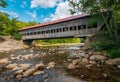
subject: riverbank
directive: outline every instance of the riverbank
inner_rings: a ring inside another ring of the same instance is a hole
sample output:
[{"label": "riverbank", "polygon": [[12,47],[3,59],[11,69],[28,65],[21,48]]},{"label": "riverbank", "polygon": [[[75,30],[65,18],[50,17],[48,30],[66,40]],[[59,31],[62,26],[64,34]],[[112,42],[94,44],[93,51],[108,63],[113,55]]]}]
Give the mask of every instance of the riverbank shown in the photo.
[{"label": "riverbank", "polygon": [[23,43],[24,42],[15,40],[10,36],[0,36],[1,37],[0,42],[0,53],[5,52],[7,52],[19,49],[23,49],[28,48],[28,46],[23,44]]}]

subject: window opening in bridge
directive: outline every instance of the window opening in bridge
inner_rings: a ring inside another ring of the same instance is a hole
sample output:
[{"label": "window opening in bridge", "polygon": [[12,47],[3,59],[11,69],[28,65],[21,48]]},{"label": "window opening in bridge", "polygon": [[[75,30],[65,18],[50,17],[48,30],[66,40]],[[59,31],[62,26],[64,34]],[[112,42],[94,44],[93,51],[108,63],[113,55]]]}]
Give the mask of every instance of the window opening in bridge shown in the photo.
[{"label": "window opening in bridge", "polygon": [[59,32],[59,29],[57,29],[57,32]]},{"label": "window opening in bridge", "polygon": [[36,32],[34,32],[34,35],[36,35]]},{"label": "window opening in bridge", "polygon": [[29,35],[29,33],[26,34]]},{"label": "window opening in bridge", "polygon": [[73,26],[73,30],[75,31],[77,29],[76,26]]},{"label": "window opening in bridge", "polygon": [[51,30],[51,33],[53,33],[53,30]]},{"label": "window opening in bridge", "polygon": [[78,25],[78,30],[81,30],[81,25]]},{"label": "window opening in bridge", "polygon": [[54,28],[53,30],[54,34],[56,32]]},{"label": "window opening in bridge", "polygon": [[32,35],[32,32],[29,34]]},{"label": "window opening in bridge", "polygon": [[50,30],[47,30],[48,34],[50,33]]},{"label": "window opening in bridge", "polygon": [[81,25],[82,30],[83,29],[86,29],[86,25]]},{"label": "window opening in bridge", "polygon": [[42,34],[44,34],[44,31],[42,31]]},{"label": "window opening in bridge", "polygon": [[45,31],[43,31],[43,34],[45,34]]},{"label": "window opening in bridge", "polygon": [[48,31],[46,31],[46,34],[48,34]]},{"label": "window opening in bridge", "polygon": [[65,27],[65,31],[68,31],[68,27]]},{"label": "window opening in bridge", "polygon": [[67,30],[66,26],[64,29],[63,27],[63,32],[66,32]]},{"label": "window opening in bridge", "polygon": [[76,30],[76,26],[72,26],[71,28],[70,26],[70,31],[75,31]]},{"label": "window opening in bridge", "polygon": [[41,34],[40,30],[38,33],[39,34]]}]

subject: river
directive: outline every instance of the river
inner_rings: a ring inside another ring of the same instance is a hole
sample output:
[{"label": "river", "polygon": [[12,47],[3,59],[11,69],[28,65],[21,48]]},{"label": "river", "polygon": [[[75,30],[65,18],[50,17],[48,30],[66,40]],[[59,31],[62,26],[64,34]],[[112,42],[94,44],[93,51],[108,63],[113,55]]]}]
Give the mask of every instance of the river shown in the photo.
[{"label": "river", "polygon": [[[66,68],[72,60],[69,58],[72,57],[74,59],[76,59],[80,49],[83,47],[81,46],[60,46],[58,47],[33,47],[26,49],[22,49],[8,52],[0,54],[0,59],[5,58],[10,58],[14,56],[15,57],[31,54],[33,55],[33,57],[26,59],[17,59],[11,60],[12,63],[23,64],[31,64],[31,68],[36,64],[42,63],[41,62],[45,64],[45,67],[49,62],[53,62],[53,60],[56,64],[54,68],[49,70],[50,69],[44,69],[44,73],[43,74],[39,74],[35,76],[32,75],[28,77],[22,77],[22,79],[16,79],[16,75],[15,75],[14,71],[6,69],[7,68],[1,68],[2,70],[0,72],[0,82],[87,82],[85,81],[94,82],[113,82],[118,80],[110,80],[110,77],[108,77],[104,79],[99,81],[100,78],[96,79],[93,81],[88,80],[88,76],[86,81],[86,78],[82,78],[82,75],[84,74],[79,74],[78,68],[75,73],[71,73],[74,71],[71,71]],[[86,69],[82,71],[87,71],[87,69]],[[119,76],[118,74],[120,71],[118,71],[117,74]],[[100,77],[99,73],[98,76],[99,77]],[[93,75],[90,76],[94,76],[94,73]],[[102,72],[101,70],[100,74]],[[89,69],[88,71],[90,71]],[[98,71],[100,71],[99,69]],[[91,73],[92,75],[92,72]]]}]

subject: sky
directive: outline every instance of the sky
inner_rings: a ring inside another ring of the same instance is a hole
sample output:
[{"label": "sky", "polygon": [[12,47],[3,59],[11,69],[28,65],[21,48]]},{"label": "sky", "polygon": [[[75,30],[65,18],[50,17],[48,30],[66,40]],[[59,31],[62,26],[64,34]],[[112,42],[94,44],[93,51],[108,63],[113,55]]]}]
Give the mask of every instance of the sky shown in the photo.
[{"label": "sky", "polygon": [[10,16],[10,18],[16,18],[17,16],[18,20],[27,22],[30,21],[35,21],[41,23],[42,23],[55,20],[58,19],[67,17],[71,16],[71,15],[69,11],[70,7],[68,2],[66,1],[68,0],[6,0],[7,4],[8,4],[6,8],[4,8],[0,7],[0,11],[3,12],[5,12],[9,14]]}]

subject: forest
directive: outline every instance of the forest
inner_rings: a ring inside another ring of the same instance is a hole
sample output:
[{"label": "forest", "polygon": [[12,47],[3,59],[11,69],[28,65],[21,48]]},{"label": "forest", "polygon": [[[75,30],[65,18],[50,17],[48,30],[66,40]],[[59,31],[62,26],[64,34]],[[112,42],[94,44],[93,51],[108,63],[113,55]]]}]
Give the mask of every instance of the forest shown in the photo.
[{"label": "forest", "polygon": [[[11,36],[15,39],[20,40],[21,38],[21,37],[18,32],[19,29],[23,27],[29,26],[37,24],[38,23],[33,21],[27,22],[19,21],[18,18],[9,18],[9,14],[4,12],[1,12],[0,10],[0,35],[9,36],[10,35]],[[4,7],[3,8],[7,6],[7,4],[4,0],[0,0],[0,7]]]}]

